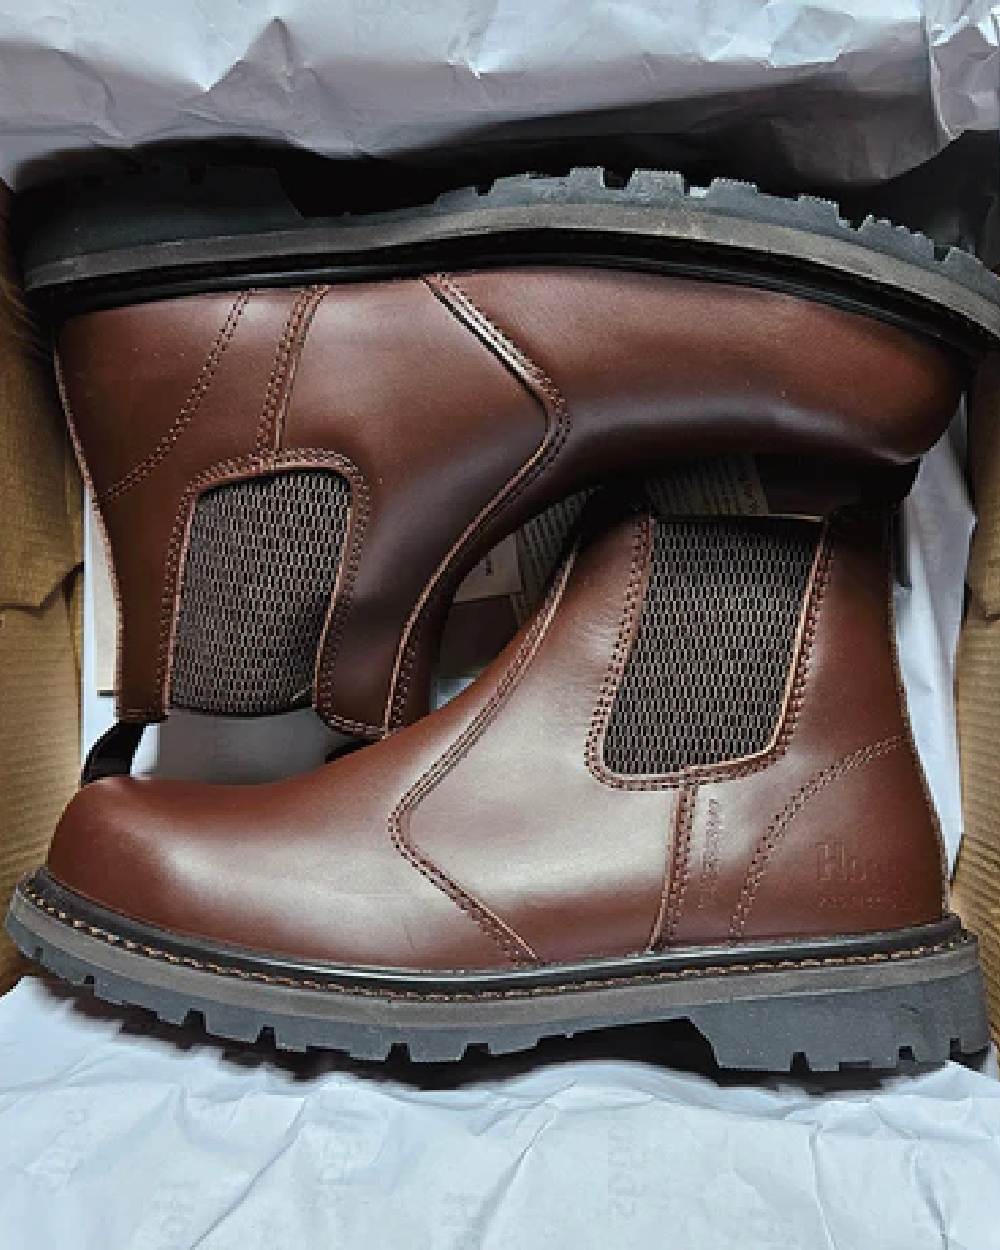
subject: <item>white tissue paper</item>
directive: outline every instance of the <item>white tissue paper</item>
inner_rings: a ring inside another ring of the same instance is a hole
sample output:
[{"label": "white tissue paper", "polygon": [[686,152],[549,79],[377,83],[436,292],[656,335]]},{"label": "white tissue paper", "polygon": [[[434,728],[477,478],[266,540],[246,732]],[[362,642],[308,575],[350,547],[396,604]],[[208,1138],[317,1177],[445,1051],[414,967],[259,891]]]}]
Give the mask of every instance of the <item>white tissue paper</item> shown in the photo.
[{"label": "white tissue paper", "polygon": [[257,1049],[211,1043],[202,1035],[160,1027],[27,979],[5,998],[0,1016],[0,1250],[390,1250],[619,1250],[646,1245],[703,1250],[994,1250],[1000,1249],[1000,1087],[994,1062],[982,1073],[952,1063],[881,1079],[862,1075],[804,1081],[714,1075],[669,1066],[656,1051],[653,1030],[547,1048],[533,1056],[427,1069],[352,1065],[324,1055],[295,1060]]},{"label": "white tissue paper", "polygon": [[603,131],[617,125],[612,111],[641,108],[630,124],[649,133],[674,129],[688,136],[688,146],[735,118],[754,118],[753,139],[762,152],[773,147],[802,178],[857,183],[882,180],[920,163],[965,131],[998,128],[998,10],[992,0],[718,0],[711,4],[664,4],[657,0],[630,0],[598,5],[569,0],[436,0],[353,0],[334,5],[308,0],[181,0],[157,5],[99,0],[22,0],[0,6],[0,175],[19,174],[26,163],[92,144],[121,147],[171,138],[248,135],[286,141],[327,155],[394,154],[469,136],[478,129],[531,119],[538,133],[558,134],[566,122],[546,126],[545,119],[587,113]]}]

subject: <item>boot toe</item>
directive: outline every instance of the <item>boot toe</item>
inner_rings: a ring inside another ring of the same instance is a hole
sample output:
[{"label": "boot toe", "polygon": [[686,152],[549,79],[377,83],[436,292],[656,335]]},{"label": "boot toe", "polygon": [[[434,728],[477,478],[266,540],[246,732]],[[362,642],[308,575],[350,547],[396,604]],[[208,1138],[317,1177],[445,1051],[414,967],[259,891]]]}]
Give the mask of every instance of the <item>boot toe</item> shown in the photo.
[{"label": "boot toe", "polygon": [[163,813],[172,811],[171,822],[176,829],[178,812],[170,800],[171,783],[115,777],[94,782],[81,789],[69,803],[56,829],[46,862],[47,871],[61,884],[107,909],[154,923],[164,923],[166,919],[156,901],[172,894],[172,842],[164,826]]},{"label": "boot toe", "polygon": [[46,865],[51,877],[71,891],[119,916],[177,935],[247,947],[287,943],[296,924],[296,909],[287,905],[280,887],[283,850],[288,841],[279,835],[288,828],[284,786],[225,786],[175,780],[114,777],[86,785],[69,804],[57,828]]}]

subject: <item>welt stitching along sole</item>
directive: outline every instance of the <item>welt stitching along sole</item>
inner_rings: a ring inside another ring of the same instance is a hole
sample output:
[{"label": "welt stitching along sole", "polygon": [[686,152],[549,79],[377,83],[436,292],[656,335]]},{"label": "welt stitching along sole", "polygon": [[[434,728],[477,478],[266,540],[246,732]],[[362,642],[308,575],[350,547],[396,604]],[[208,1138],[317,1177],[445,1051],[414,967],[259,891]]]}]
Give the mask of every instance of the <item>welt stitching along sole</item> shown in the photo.
[{"label": "welt stitching along sole", "polygon": [[936,943],[860,955],[751,962],[533,986],[530,990],[462,993],[386,992],[334,982],[272,975],[177,954],[89,923],[59,906],[29,882],[21,882],[6,924],[19,948],[61,977],[77,985],[89,985],[99,999],[147,1008],[166,1021],[178,1023],[199,1012],[210,1034],[251,1042],[270,1029],[278,1047],[295,1050],[320,1047],[344,1050],[354,1058],[383,1059],[393,1046],[404,1046],[416,1060],[459,1060],[470,1045],[501,1053],[529,1049],[546,1036],[564,1036],[619,1025],[687,1020],[705,1036],[721,1066],[787,1071],[800,1056],[815,1071],[856,1064],[892,1069],[902,1058],[940,1062],[956,1052],[973,1053],[988,1045],[988,1029],[975,941],[959,931]]},{"label": "welt stitching along sole", "polygon": [[[29,881],[19,886],[19,891],[29,902],[70,927],[102,941],[148,957],[219,974],[271,984],[317,989],[337,993],[359,993],[382,999],[447,1002],[518,998],[529,994],[564,993],[581,988],[607,988],[623,984],[672,980],[708,975],[727,975],[759,971],[876,963],[944,952],[969,940],[957,927],[943,940],[857,954],[762,958],[741,962],[737,957],[729,962],[649,973],[634,971],[624,976],[596,975],[589,979],[497,991],[480,989],[475,992],[434,993],[385,988],[364,988],[332,980],[320,981],[305,975],[275,975],[234,962],[226,964],[154,945],[88,922],[46,899]],[[476,981],[475,974],[458,974],[458,983]],[[420,974],[400,974],[399,980],[422,980]],[[502,982],[506,976],[502,972],[491,979]],[[149,929],[153,942],[158,931]],[[518,981],[527,979],[523,969]],[[353,970],[341,969],[342,975]],[[577,970],[585,965],[572,965]]]},{"label": "welt stitching along sole", "polygon": [[[856,226],[841,217],[835,203],[810,196],[788,199],[765,194],[751,184],[719,179],[697,188],[675,173],[639,169],[626,179],[613,179],[604,170],[580,168],[563,177],[506,176],[485,187],[446,193],[431,204],[381,213],[302,218],[272,175],[265,185],[266,210],[235,210],[222,198],[215,202],[212,177],[187,186],[174,215],[142,213],[142,205],[157,198],[157,172],[107,182],[105,211],[94,225],[93,208],[71,206],[31,233],[24,257],[26,287],[33,296],[78,308],[252,284],[347,280],[479,265],[558,262],[661,269],[798,291],[909,323],[968,347],[1000,338],[1000,282],[976,258],[960,249],[939,247],[919,233],[871,217]],[[86,231],[74,230],[75,213],[87,212]]]}]

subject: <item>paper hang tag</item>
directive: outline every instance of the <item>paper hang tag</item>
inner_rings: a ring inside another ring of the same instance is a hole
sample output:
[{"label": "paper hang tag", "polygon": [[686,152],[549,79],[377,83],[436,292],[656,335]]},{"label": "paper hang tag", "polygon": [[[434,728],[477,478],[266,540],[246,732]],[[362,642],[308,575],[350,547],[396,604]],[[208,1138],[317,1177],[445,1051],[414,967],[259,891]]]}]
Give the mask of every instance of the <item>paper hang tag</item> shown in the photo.
[{"label": "paper hang tag", "polygon": [[114,693],[116,679],[117,613],[108,553],[95,516],[91,513],[91,523],[87,528],[87,540],[85,554],[85,576],[89,576],[93,626],[93,680],[95,693],[108,696]]},{"label": "paper hang tag", "polygon": [[569,534],[579,519],[587,500],[593,492],[588,489],[561,500],[527,522],[516,535],[521,576],[521,588],[512,598],[512,604],[518,624],[522,625],[540,603],[546,588],[565,549]]},{"label": "paper hang tag", "polygon": [[648,478],[646,489],[651,503],[662,515],[687,516],[766,516],[769,512],[767,500],[753,456],[734,454],[672,467],[667,472]]},{"label": "paper hang tag", "polygon": [[[534,609],[562,551],[569,532],[575,524],[591,491],[586,490],[553,505],[496,546],[468,575],[455,595],[455,603],[508,595],[515,596],[514,606],[519,623]],[[646,492],[653,507],[663,515],[714,516],[766,516],[769,511],[767,499],[752,455],[733,455],[672,467],[646,480]]]},{"label": "paper hang tag", "polygon": [[457,590],[454,601],[461,602],[517,594],[521,589],[521,584],[516,537],[512,533],[495,547],[470,571]]}]

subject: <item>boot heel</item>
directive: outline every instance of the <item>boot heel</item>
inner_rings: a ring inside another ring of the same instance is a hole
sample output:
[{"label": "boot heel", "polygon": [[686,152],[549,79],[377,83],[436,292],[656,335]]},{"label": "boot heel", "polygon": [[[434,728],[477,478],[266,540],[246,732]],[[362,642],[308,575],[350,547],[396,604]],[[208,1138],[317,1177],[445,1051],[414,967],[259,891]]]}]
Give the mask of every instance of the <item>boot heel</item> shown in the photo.
[{"label": "boot heel", "polygon": [[973,939],[955,950],[907,959],[899,963],[813,972],[780,972],[761,975],[758,998],[750,984],[737,986],[732,998],[692,1008],[691,1019],[710,1044],[720,1067],[784,1072],[803,1064],[812,1072],[827,1072],[855,1066],[890,1070],[906,1059],[929,1064],[980,1052],[990,1044],[983,983]]}]

